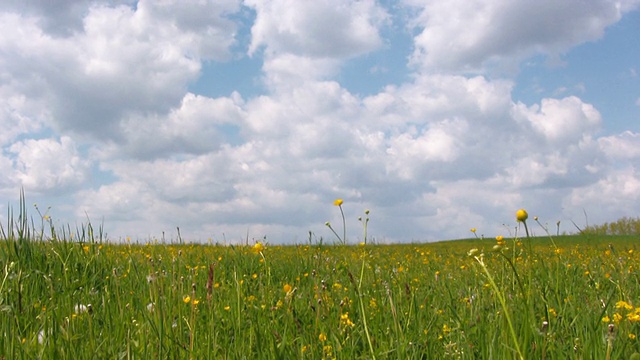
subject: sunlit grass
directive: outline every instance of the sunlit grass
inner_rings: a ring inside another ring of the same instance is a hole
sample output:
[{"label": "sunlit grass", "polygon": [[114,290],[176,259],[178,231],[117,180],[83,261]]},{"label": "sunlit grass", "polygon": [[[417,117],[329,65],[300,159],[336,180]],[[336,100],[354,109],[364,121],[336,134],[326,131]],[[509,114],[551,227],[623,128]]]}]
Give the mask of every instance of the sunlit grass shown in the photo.
[{"label": "sunlit grass", "polygon": [[10,214],[11,223],[3,226],[0,247],[0,356],[7,359],[28,358],[72,359],[91,358],[196,358],[274,358],[489,359],[626,359],[639,350],[640,320],[639,259],[636,236],[583,235],[527,238],[474,239],[424,244],[388,245],[359,244],[355,246],[311,244],[276,246],[259,242],[243,246],[221,246],[190,244],[113,244],[107,242],[89,226],[73,231],[56,232],[46,220],[43,226],[33,226],[22,206],[18,214]]}]

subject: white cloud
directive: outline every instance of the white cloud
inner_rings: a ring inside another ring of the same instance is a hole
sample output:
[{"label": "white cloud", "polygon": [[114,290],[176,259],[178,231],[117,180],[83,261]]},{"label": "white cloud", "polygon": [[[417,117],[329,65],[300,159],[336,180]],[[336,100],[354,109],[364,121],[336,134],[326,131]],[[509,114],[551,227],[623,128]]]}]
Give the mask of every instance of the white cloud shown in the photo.
[{"label": "white cloud", "polygon": [[[344,198],[350,239],[362,236],[356,219],[368,207],[371,211],[370,234],[384,241],[432,240],[468,236],[470,226],[489,236],[506,232],[503,223],[513,226],[513,211],[521,207],[552,221],[571,218],[586,208],[595,219],[616,208],[636,212],[640,178],[634,163],[640,156],[639,134],[632,132],[599,137],[599,130],[607,123],[597,108],[579,97],[547,98],[528,104],[512,100],[516,79],[459,75],[468,70],[483,72],[494,64],[507,67],[530,54],[560,55],[572,46],[598,38],[632,3],[615,8],[598,1],[568,14],[573,2],[515,6],[501,1],[458,4],[431,2],[419,7],[415,25],[419,30],[412,59],[419,69],[407,79],[369,96],[356,96],[334,79],[345,62],[383,48],[391,16],[374,1],[323,1],[315,2],[250,0],[217,2],[140,2],[135,6],[83,3],[83,12],[66,3],[73,15],[45,15],[46,4],[18,13],[0,13],[0,21],[13,31],[0,33],[0,125],[7,130],[0,133],[1,195],[23,183],[29,192],[73,194],[71,206],[77,218],[104,219],[109,234],[143,238],[173,232],[178,225],[186,239],[203,240],[212,236],[230,241],[266,235],[274,242],[305,241],[309,230],[325,238],[330,235],[323,222],[341,223],[340,212],[330,204],[337,197]],[[226,61],[238,45],[263,61],[262,70],[268,92],[252,97],[234,92],[228,97],[214,98],[187,92],[188,84],[198,78],[204,61]],[[256,13],[249,44],[235,34],[248,18],[233,18],[249,7]],[[598,194],[607,194],[606,206],[599,207]],[[549,20],[549,26],[540,26],[542,17]]]},{"label": "white cloud", "polygon": [[252,28],[252,40],[249,50],[249,54],[253,54],[262,46],[266,46],[266,53],[271,54],[286,53],[314,58],[345,58],[359,55],[374,50],[382,45],[378,27],[384,22],[387,16],[386,11],[378,6],[374,1],[342,1],[330,0],[306,2],[291,0],[264,1],[260,0],[249,0],[244,2],[255,9],[257,14],[255,23]]},{"label": "white cloud", "polygon": [[236,92],[230,98],[219,98],[215,99],[188,93],[184,97],[179,107],[169,110],[167,115],[152,114],[147,116],[135,115],[123,119],[121,128],[124,138],[117,142],[112,143],[106,150],[112,154],[122,154],[144,160],[188,154],[205,154],[233,141],[240,141],[239,131],[244,121],[245,114],[241,107],[243,100]]},{"label": "white cloud", "polygon": [[564,207],[571,210],[577,218],[583,210],[587,213],[590,225],[602,223],[606,221],[613,221],[624,216],[629,217],[637,216],[638,210],[637,204],[640,197],[640,175],[637,170],[632,167],[625,167],[627,168],[613,171],[608,174],[589,186],[572,189],[569,195],[564,200]]},{"label": "white cloud", "polygon": [[[0,10],[24,14],[37,19],[38,27],[42,28],[45,32],[50,33],[57,37],[63,37],[70,36],[73,32],[82,30],[82,17],[86,14],[87,10],[95,1],[89,0],[62,0],[54,2],[43,0],[36,0],[27,2],[19,0],[7,0],[0,3]],[[110,3],[114,6],[121,4],[128,4],[132,5],[136,0],[111,0]]]},{"label": "white cloud", "polygon": [[47,111],[45,102],[40,101],[29,98],[23,94],[18,93],[9,87],[0,87],[0,126],[3,130],[0,134],[0,146],[11,143],[17,136],[36,132],[41,129],[44,123],[50,121],[50,113]]},{"label": "white cloud", "polygon": [[[112,225],[106,230],[110,233],[116,232],[117,236],[123,237],[128,235],[132,235],[144,238],[148,233],[143,224],[147,221],[150,226],[157,226],[160,221],[155,221],[149,211],[153,205],[160,207],[161,203],[153,198],[147,187],[140,183],[119,181],[110,184],[101,186],[96,190],[82,190],[76,193],[76,203],[75,214],[79,219],[88,216],[91,220],[104,219],[105,224]],[[164,230],[164,228],[153,228],[156,234]],[[132,234],[137,225],[139,230]]]},{"label": "white cloud", "polygon": [[507,0],[489,1],[482,0],[472,1],[405,1],[418,8],[419,14],[414,20],[414,26],[421,30],[415,38],[415,50],[411,58],[412,63],[425,71],[484,72],[489,68],[506,69],[515,69],[520,61],[529,56],[536,54],[543,54],[554,58],[563,54],[571,47],[589,41],[593,41],[602,38],[606,27],[618,21],[624,13],[637,7],[638,1],[613,2],[605,0],[591,1],[587,3],[579,0],[563,1],[548,0],[522,3]]},{"label": "white cloud", "polygon": [[[100,139],[120,137],[119,120],[132,114],[164,113],[180,103],[188,83],[196,79],[201,69],[201,60],[221,60],[229,57],[229,47],[234,44],[235,24],[225,18],[226,14],[238,8],[238,1],[213,4],[161,3],[140,1],[135,9],[128,6],[90,6],[82,20],[82,28],[67,37],[56,37],[46,33],[39,27],[39,18],[6,13],[0,14],[1,20],[9,30],[0,35],[0,45],[8,55],[1,57],[0,64],[13,89],[29,98],[42,99],[49,101],[55,128],[59,130],[92,134]],[[185,21],[194,12],[202,12],[199,21]]]},{"label": "white cloud", "polygon": [[15,143],[9,147],[9,151],[15,155],[15,176],[18,183],[27,191],[38,193],[64,192],[74,190],[86,180],[89,163],[80,156],[72,139],[63,135],[59,141],[54,139],[28,140]]},{"label": "white cloud", "polygon": [[388,13],[373,1],[345,1],[331,0],[306,2],[287,0],[270,1],[250,0],[244,3],[256,10],[256,20],[251,29],[252,39],[248,51],[249,55],[254,55],[264,47],[264,64],[265,82],[273,89],[296,86],[305,81],[323,79],[336,74],[343,60],[373,51],[381,47],[383,43],[379,29],[387,22]]},{"label": "white cloud", "polygon": [[530,122],[531,127],[537,132],[544,136],[549,141],[559,143],[578,140],[594,134],[598,129],[601,122],[601,117],[599,113],[592,105],[584,103],[577,97],[572,96],[561,99],[543,99],[540,105],[534,105],[528,108],[522,104],[518,104],[514,109],[516,117],[523,117]]},{"label": "white cloud", "polygon": [[[449,163],[456,160],[460,155],[462,144],[457,140],[469,137],[468,131],[469,127],[466,121],[458,120],[445,120],[432,126],[427,130],[419,134],[414,137],[410,132],[401,134],[394,138],[390,139],[390,145],[386,152],[391,156],[390,165],[394,167],[398,166],[398,170],[402,177],[407,177],[407,172],[411,172],[412,169],[419,169],[426,163],[438,166],[433,163],[444,162]],[[414,175],[408,177],[413,178]]]},{"label": "white cloud", "polygon": [[598,139],[599,146],[608,157],[614,160],[631,160],[640,158],[640,134],[629,131],[626,131],[618,135],[602,137]]},{"label": "white cloud", "polygon": [[0,171],[4,176],[0,177],[0,193],[2,196],[9,197],[16,196],[16,194],[9,193],[17,189],[17,180],[14,175],[16,170],[15,170],[13,161],[10,158],[0,154]]},{"label": "white cloud", "polygon": [[[114,186],[136,186],[145,199],[145,220],[162,226],[168,222],[193,225],[202,239],[214,228],[224,227],[227,233],[243,234],[248,229],[281,232],[297,230],[299,234],[312,230],[322,233],[323,220],[339,221],[330,204],[335,197],[345,197],[348,217],[355,218],[367,207],[377,215],[371,229],[393,229],[393,239],[415,238],[418,233],[429,239],[466,234],[465,219],[479,225],[486,214],[502,214],[507,221],[512,216],[510,209],[533,203],[541,213],[556,213],[568,187],[589,185],[596,181],[606,162],[592,137],[599,123],[597,112],[577,98],[546,99],[538,106],[525,107],[510,100],[510,82],[490,81],[481,77],[438,76],[422,78],[398,88],[390,86],[385,92],[363,99],[356,98],[334,82],[308,82],[290,91],[243,101],[186,96],[180,109],[173,110],[170,114],[188,114],[185,118],[206,120],[212,105],[236,115],[243,143],[212,147],[179,156],[135,161],[103,160],[103,168],[112,172],[122,182],[104,187],[103,192]],[[552,125],[565,126],[576,133],[559,142]],[[174,129],[171,116],[159,122],[159,128]],[[210,119],[192,128],[206,130],[205,124],[216,124],[218,120]],[[86,194],[82,197],[91,203],[97,194]],[[556,119],[564,119],[570,125],[556,124]],[[176,144],[176,138],[167,138],[167,144]],[[162,130],[157,140],[164,143]],[[501,231],[501,225],[489,231]],[[553,200],[541,201],[545,196]]]}]

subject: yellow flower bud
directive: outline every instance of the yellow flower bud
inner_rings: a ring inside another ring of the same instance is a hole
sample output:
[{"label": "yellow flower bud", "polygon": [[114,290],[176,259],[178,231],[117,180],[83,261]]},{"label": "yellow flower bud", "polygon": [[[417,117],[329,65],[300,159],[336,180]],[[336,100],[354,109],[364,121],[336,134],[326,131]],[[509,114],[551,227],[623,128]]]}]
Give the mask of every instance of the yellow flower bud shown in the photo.
[{"label": "yellow flower bud", "polygon": [[516,217],[517,221],[521,222],[525,222],[528,218],[528,213],[523,209],[519,209],[516,213]]}]

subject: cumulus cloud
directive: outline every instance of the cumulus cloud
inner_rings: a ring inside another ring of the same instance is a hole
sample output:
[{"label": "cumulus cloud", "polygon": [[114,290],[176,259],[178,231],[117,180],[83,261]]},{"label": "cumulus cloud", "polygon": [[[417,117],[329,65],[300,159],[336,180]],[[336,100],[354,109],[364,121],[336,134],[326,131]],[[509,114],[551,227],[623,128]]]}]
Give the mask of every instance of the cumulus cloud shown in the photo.
[{"label": "cumulus cloud", "polygon": [[582,43],[599,39],[603,36],[606,27],[618,21],[624,13],[637,8],[639,2],[632,0],[615,2],[604,0],[585,2],[577,0],[559,2],[550,0],[523,3],[505,0],[493,1],[417,1],[407,0],[406,3],[415,6],[418,12],[413,24],[419,31],[415,38],[415,49],[411,57],[411,63],[424,71],[450,71],[466,73],[481,73],[489,69],[501,68],[515,70],[522,59],[535,54],[541,54],[556,58],[564,54],[569,48]]},{"label": "cumulus cloud", "polygon": [[249,55],[253,55],[263,48],[265,58],[263,67],[266,83],[275,88],[310,79],[323,79],[336,73],[342,60],[370,52],[382,46],[383,42],[379,31],[388,18],[387,12],[373,1],[342,1],[332,0],[305,2],[286,0],[271,1],[251,0],[244,3],[255,10],[256,18],[251,30],[252,38],[248,51]]},{"label": "cumulus cloud", "polygon": [[15,176],[18,183],[27,191],[38,193],[46,193],[67,192],[75,189],[86,180],[89,162],[80,156],[72,139],[63,135],[60,140],[52,139],[28,140],[17,142],[10,146],[9,150],[15,157]]},{"label": "cumulus cloud", "polygon": [[[37,19],[38,26],[48,33],[50,33],[57,37],[69,36],[74,32],[82,29],[82,19],[88,9],[94,2],[90,0],[64,0],[53,2],[45,0],[38,0],[26,2],[19,0],[7,0],[0,3],[0,10],[24,14],[33,17]],[[133,5],[133,0],[127,0],[121,1],[115,0],[110,2],[115,6],[122,4],[126,4]]]},{"label": "cumulus cloud", "polygon": [[516,118],[522,116],[528,120],[533,130],[551,142],[561,143],[579,140],[584,137],[593,135],[597,131],[601,121],[600,113],[590,104],[585,104],[578,97],[572,96],[571,97],[560,99],[543,99],[540,105],[534,105],[528,108],[522,104],[518,104],[514,109]]},{"label": "cumulus cloud", "polygon": [[[104,160],[103,169],[110,171],[121,181],[82,195],[89,204],[98,201],[111,202],[100,193],[136,186],[149,202],[145,207],[146,220],[158,224],[175,221],[185,224],[207,223],[210,229],[224,226],[227,230],[242,233],[249,227],[279,232],[296,226],[322,232],[321,220],[338,221],[328,205],[334,197],[347,199],[349,216],[356,218],[366,206],[379,216],[372,228],[394,228],[394,239],[441,233],[461,233],[454,226],[457,222],[481,220],[483,211],[511,216],[508,210],[526,203],[540,204],[541,211],[562,206],[563,192],[572,187],[587,186],[597,181],[608,160],[593,137],[600,123],[600,114],[578,98],[544,99],[539,105],[525,106],[510,99],[511,82],[451,76],[419,77],[413,82],[364,98],[354,96],[334,82],[309,82],[295,90],[243,101],[227,98],[209,99],[189,94],[171,114],[189,119],[209,119],[192,127],[205,132],[208,127],[235,117],[242,141],[237,144],[226,143],[177,156],[174,150],[171,158],[159,156],[135,161]],[[157,132],[159,143],[176,144],[182,130],[171,124],[172,133]],[[118,200],[108,212],[123,211]],[[212,108],[216,113],[234,114],[211,119]],[[161,126],[174,123],[170,115]],[[183,139],[198,138],[195,132]],[[142,142],[141,149],[154,147]],[[542,203],[540,197],[550,197]],[[361,204],[361,209],[350,204]]]},{"label": "cumulus cloud", "polygon": [[618,135],[608,136],[599,138],[598,141],[600,147],[609,158],[617,160],[627,160],[640,159],[640,134],[629,131],[626,131]]},{"label": "cumulus cloud", "polygon": [[570,209],[570,213],[576,218],[583,220],[581,213],[583,210],[587,215],[587,219],[579,224],[586,224],[588,219],[591,225],[615,220],[624,216],[633,216],[638,213],[637,203],[640,198],[640,175],[637,168],[627,167],[626,168],[613,171],[589,186],[575,188],[570,191],[569,195],[564,198],[563,205],[566,209]]},{"label": "cumulus cloud", "polygon": [[44,123],[50,122],[51,116],[46,107],[46,102],[35,100],[28,97],[24,94],[14,92],[10,86],[0,86],[0,126],[3,130],[0,134],[0,146],[9,144],[17,137],[24,134],[37,132],[42,129]]},{"label": "cumulus cloud", "polygon": [[[66,37],[57,37],[40,28],[41,18],[36,15],[21,15],[14,13],[1,13],[0,20],[14,31],[0,34],[0,44],[7,55],[0,59],[3,72],[14,92],[49,101],[55,128],[59,130],[89,134],[101,139],[122,137],[119,127],[120,119],[133,114],[164,113],[180,103],[189,82],[194,81],[199,74],[202,60],[223,60],[229,58],[229,49],[234,43],[236,24],[224,18],[239,7],[239,2],[228,1],[214,5],[210,3],[177,4],[140,1],[135,8],[124,5],[113,6],[91,5],[82,16],[82,27]],[[193,19],[193,13],[201,14]]]},{"label": "cumulus cloud", "polygon": [[378,6],[374,1],[341,1],[331,0],[308,2],[285,0],[272,1],[250,0],[245,3],[253,7],[257,14],[252,30],[252,41],[249,48],[249,54],[255,53],[259,47],[265,46],[268,54],[287,53],[315,58],[345,58],[362,54],[378,48],[382,43],[378,28],[387,17],[386,11]]},{"label": "cumulus cloud", "polygon": [[104,148],[103,152],[108,152],[111,156],[119,154],[144,160],[169,157],[173,155],[196,154],[204,154],[218,149],[225,144],[241,141],[239,132],[246,116],[242,108],[243,100],[236,92],[231,97],[215,99],[187,93],[178,107],[171,109],[166,114],[152,114],[145,116],[141,114],[132,115],[123,119],[121,125],[122,139]]},{"label": "cumulus cloud", "polygon": [[[577,96],[561,97],[564,92],[528,103],[514,99],[515,78],[489,76],[487,69],[515,67],[532,54],[561,55],[573,46],[600,38],[605,28],[638,3],[595,2],[587,4],[545,2],[515,5],[500,0],[457,3],[404,1],[396,6],[413,5],[411,29],[416,30],[409,60],[415,73],[366,96],[355,95],[336,79],[344,65],[385,48],[392,20],[388,10],[375,1],[249,1],[99,3],[64,3],[70,14],[47,14],[47,4],[35,2],[30,8],[12,1],[12,11],[0,11],[0,21],[13,31],[0,34],[0,124],[6,131],[0,132],[0,170],[7,175],[0,180],[0,195],[23,185],[29,194],[65,194],[77,218],[103,218],[109,234],[144,238],[181,228],[183,235],[195,240],[268,236],[274,242],[305,241],[308,230],[325,237],[330,235],[323,222],[341,223],[340,213],[331,204],[335,198],[344,198],[350,239],[362,236],[356,218],[371,209],[370,233],[382,241],[416,241],[468,236],[470,226],[489,236],[507,231],[502,224],[513,220],[513,210],[525,206],[532,215],[548,215],[552,222],[573,218],[585,208],[596,217],[637,211],[638,176],[636,166],[640,153],[640,135],[632,131],[600,136],[607,120],[595,105]],[[266,92],[252,96],[233,91],[229,96],[213,97],[188,91],[189,84],[199,78],[204,61],[229,61],[240,46],[244,55],[261,59]],[[255,13],[255,19],[233,17],[249,8]],[[245,44],[236,40],[240,29],[252,36]],[[602,193],[606,196],[605,206],[599,206]]]}]

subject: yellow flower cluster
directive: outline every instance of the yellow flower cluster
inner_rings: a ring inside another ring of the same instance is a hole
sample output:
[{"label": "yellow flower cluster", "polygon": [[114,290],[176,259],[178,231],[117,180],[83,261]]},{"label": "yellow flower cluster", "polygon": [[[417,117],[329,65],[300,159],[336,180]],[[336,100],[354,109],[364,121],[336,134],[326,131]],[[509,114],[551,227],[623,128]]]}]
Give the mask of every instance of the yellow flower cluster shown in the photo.
[{"label": "yellow flower cluster", "polygon": [[607,323],[611,322],[613,319],[613,322],[618,323],[625,318],[631,322],[640,322],[640,307],[635,307],[627,302],[622,300],[615,303],[615,308],[617,312],[613,314],[612,319],[606,315],[602,318],[602,322]]},{"label": "yellow flower cluster", "polygon": [[349,317],[349,316],[348,312],[345,313],[340,315],[340,322],[342,326],[349,327],[354,327],[355,325],[351,320]]},{"label": "yellow flower cluster", "polygon": [[185,295],[183,298],[183,302],[186,304],[192,303],[190,304],[194,305],[198,305],[200,302],[200,300],[195,298],[196,297],[192,298],[192,297],[188,295]]}]

